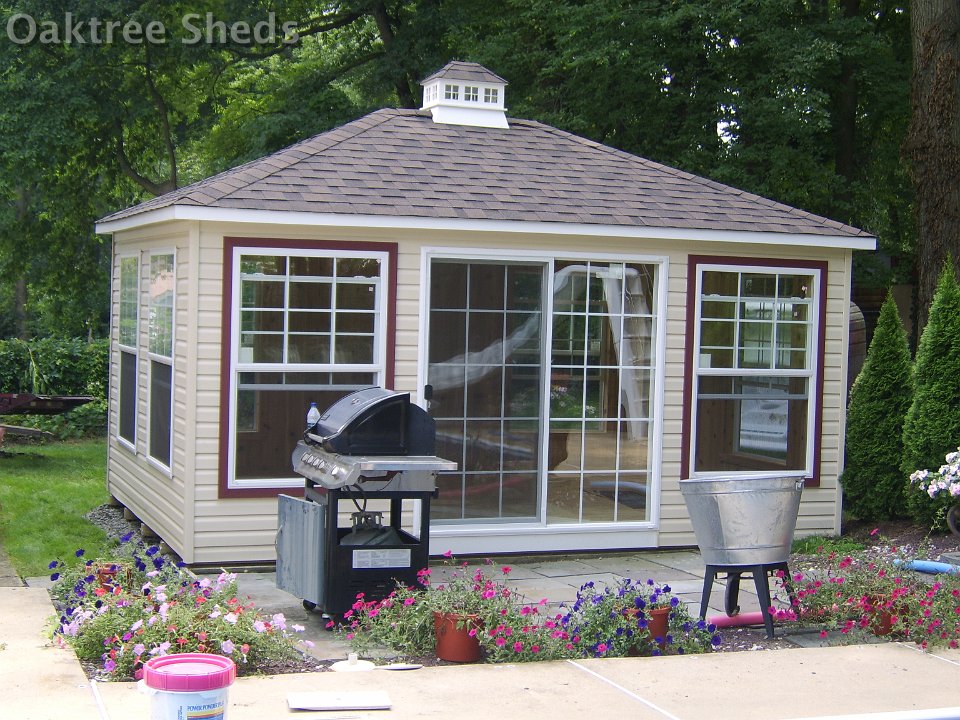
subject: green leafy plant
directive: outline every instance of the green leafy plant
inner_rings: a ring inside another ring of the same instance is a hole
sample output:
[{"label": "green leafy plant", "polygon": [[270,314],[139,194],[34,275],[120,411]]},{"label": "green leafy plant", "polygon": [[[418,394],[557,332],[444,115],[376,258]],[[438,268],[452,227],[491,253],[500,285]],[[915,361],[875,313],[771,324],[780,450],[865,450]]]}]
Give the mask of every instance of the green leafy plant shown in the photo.
[{"label": "green leafy plant", "polygon": [[[434,652],[433,613],[441,611],[470,615],[462,622],[479,641],[486,662],[518,662],[583,657],[607,657],[631,654],[648,655],[702,652],[721,644],[715,628],[691,617],[685,605],[666,587],[650,581],[635,583],[626,579],[614,587],[598,587],[592,582],[582,587],[573,605],[551,612],[545,600],[530,604],[504,581],[512,569],[506,565],[490,572],[482,567],[448,564],[437,573],[444,577],[432,582],[430,568],[419,571],[419,588],[399,586],[385,600],[367,601],[362,595],[345,616],[347,637],[358,654],[369,656],[380,650],[410,658],[426,656]],[[669,612],[668,628],[662,637],[652,637],[648,631],[650,612],[655,607],[663,607]]]},{"label": "green leafy plant", "polygon": [[[915,370],[916,390],[913,402],[906,417],[903,432],[904,454],[901,466],[904,480],[918,468],[936,467],[945,453],[955,446],[960,435],[960,372],[960,289],[956,279],[953,261],[945,264],[931,305],[928,322],[921,337],[917,353]],[[942,519],[941,504],[923,493],[911,492],[907,495],[909,512],[915,521],[934,527]]]},{"label": "green leafy plant", "polygon": [[821,636],[826,637],[832,631],[837,632],[841,638],[853,640],[878,633],[883,615],[888,617],[891,631],[901,637],[911,637],[914,621],[919,617],[918,600],[926,588],[918,574],[906,569],[910,556],[909,549],[894,547],[882,541],[877,545],[849,553],[823,552],[810,569],[794,573],[791,579],[797,603],[789,609],[777,612],[777,619],[795,622],[820,629]]},{"label": "green leafy plant", "polygon": [[432,610],[425,599],[424,589],[399,584],[388,597],[380,600],[366,600],[363,593],[359,594],[351,609],[344,614],[345,626],[338,627],[333,620],[328,625],[329,629],[345,630],[346,636],[352,647],[359,655],[369,657],[378,649],[385,649],[407,658],[421,657],[433,653],[435,642]]},{"label": "green leafy plant", "polygon": [[863,550],[865,546],[860,542],[847,537],[835,536],[813,535],[795,539],[792,544],[792,553],[801,554],[847,553]]},{"label": "green leafy plant", "polygon": [[925,469],[914,471],[910,476],[911,486],[914,492],[929,499],[931,508],[935,509],[935,516],[934,527],[941,525],[948,509],[954,505],[960,504],[960,446],[957,451],[949,453],[945,456],[945,462],[935,473]]},{"label": "green leafy plant", "polygon": [[[686,606],[673,594],[669,586],[657,584],[653,580],[635,581],[623,579],[615,586],[604,585],[599,587],[591,581],[581,587],[576,599],[562,622],[579,645],[582,655],[597,657],[623,656],[630,654],[652,655],[702,652],[720,645],[721,639],[715,627],[691,616]],[[652,637],[649,631],[653,610],[658,607],[669,608],[667,635]]]},{"label": "green leafy plant", "polygon": [[[90,560],[69,566],[58,560],[49,564],[55,584],[50,592],[59,613],[54,631],[55,641],[73,648],[81,660],[99,663],[104,679],[134,679],[150,657],[187,652],[207,652],[233,657],[241,674],[251,674],[272,662],[298,656],[296,633],[304,628],[287,624],[283,614],[266,615],[238,597],[234,574],[223,572],[215,580],[195,578],[183,568],[163,557],[156,546],[146,547],[139,543],[131,543],[126,535],[119,556]],[[74,553],[79,560],[84,556],[83,549]]]},{"label": "green leafy plant", "polygon": [[905,332],[892,293],[888,295],[882,307],[864,366],[851,388],[846,429],[846,464],[840,480],[844,490],[845,509],[858,518],[873,520],[897,517],[904,514],[906,488],[899,467],[903,454],[903,431],[904,419],[913,399],[913,368]]},{"label": "green leafy plant", "polygon": [[[483,627],[496,622],[505,615],[516,598],[515,594],[499,580],[489,576],[483,568],[449,562],[441,568],[444,578],[432,583],[433,570],[426,568],[418,572],[419,587],[411,588],[400,584],[386,599],[369,601],[361,593],[350,610],[344,614],[344,620],[350,625],[346,636],[358,653],[367,654],[375,647],[387,647],[405,656],[432,654],[434,649],[434,613],[452,614],[456,616],[458,627],[469,627],[475,636]],[[510,572],[510,568],[504,566],[500,571],[503,576]]]},{"label": "green leafy plant", "polygon": [[63,440],[102,434],[106,427],[106,397],[108,374],[109,344],[107,340],[93,340],[44,338],[28,341],[13,339],[0,341],[0,392],[87,396],[94,397],[93,401],[64,414],[44,416],[32,415],[11,415],[6,418],[9,423],[47,430]]}]

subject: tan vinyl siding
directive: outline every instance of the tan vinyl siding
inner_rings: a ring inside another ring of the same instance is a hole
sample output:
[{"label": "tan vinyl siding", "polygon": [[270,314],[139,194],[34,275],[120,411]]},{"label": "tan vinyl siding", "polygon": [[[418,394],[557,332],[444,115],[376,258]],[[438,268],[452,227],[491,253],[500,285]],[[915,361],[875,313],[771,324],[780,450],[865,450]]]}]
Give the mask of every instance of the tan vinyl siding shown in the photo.
[{"label": "tan vinyl siding", "polygon": [[[843,448],[841,432],[845,411],[847,307],[851,250],[670,241],[647,241],[559,236],[350,229],[335,230],[293,226],[246,225],[204,222],[187,225],[177,237],[176,421],[174,447],[174,478],[164,478],[138,454],[136,458],[111,439],[111,491],[158,531],[176,539],[186,562],[205,564],[273,561],[277,505],[275,498],[219,498],[219,470],[223,237],[398,242],[398,265],[395,387],[419,397],[418,376],[421,329],[421,252],[424,247],[457,250],[468,256],[474,251],[502,249],[504,258],[515,252],[582,253],[589,250],[600,256],[634,255],[666,258],[668,262],[665,346],[663,385],[661,504],[658,538],[659,546],[688,546],[696,544],[679,488],[683,415],[683,382],[686,329],[687,258],[689,254],[742,256],[828,261],[827,286],[828,290],[820,487],[805,490],[797,531],[804,533],[836,531],[837,479]],[[173,236],[160,237],[141,232],[128,238],[124,232],[117,235],[118,251],[174,246]],[[111,424],[116,422],[117,407],[111,405]],[[145,432],[145,418],[140,418],[140,433]]]},{"label": "tan vinyl siding", "polygon": [[[136,254],[139,262],[139,313],[137,403],[137,441],[135,451],[116,439],[116,429],[119,411],[116,393],[112,393],[109,412],[108,491],[119,500],[145,524],[160,535],[182,557],[189,550],[190,538],[183,530],[189,520],[185,511],[185,469],[193,452],[186,426],[187,396],[182,387],[186,372],[188,344],[182,325],[189,311],[189,274],[190,254],[186,235],[181,224],[179,231],[169,229],[152,234],[144,231],[116,235],[113,271],[112,338],[111,389],[119,386],[117,338],[117,291],[119,280],[119,256]],[[176,260],[174,368],[172,447],[170,472],[166,471],[147,458],[149,375],[150,360],[147,351],[147,331],[146,312],[149,276],[149,255],[151,251],[174,251]]]}]

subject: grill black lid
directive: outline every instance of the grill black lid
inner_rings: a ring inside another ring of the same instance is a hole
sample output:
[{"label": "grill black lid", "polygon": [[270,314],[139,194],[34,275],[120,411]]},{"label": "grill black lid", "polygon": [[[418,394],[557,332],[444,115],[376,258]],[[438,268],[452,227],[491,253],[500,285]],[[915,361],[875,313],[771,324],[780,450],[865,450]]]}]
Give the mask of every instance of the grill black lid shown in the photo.
[{"label": "grill black lid", "polygon": [[410,403],[410,394],[372,387],[351,393],[337,401],[324,412],[314,427],[308,428],[305,438],[308,442],[321,445],[327,452],[349,455],[433,455],[435,446],[435,422],[420,406]]}]

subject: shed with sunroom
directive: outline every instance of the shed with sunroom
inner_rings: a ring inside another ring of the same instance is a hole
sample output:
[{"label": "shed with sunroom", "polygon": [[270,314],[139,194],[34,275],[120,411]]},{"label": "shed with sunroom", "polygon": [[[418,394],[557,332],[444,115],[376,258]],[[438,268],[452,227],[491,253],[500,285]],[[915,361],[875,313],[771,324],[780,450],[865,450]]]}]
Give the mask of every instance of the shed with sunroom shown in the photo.
[{"label": "shed with sunroom", "polygon": [[375,384],[408,392],[420,404],[430,384],[440,454],[460,467],[438,477],[439,497],[433,504],[430,550],[465,554],[688,546],[696,543],[679,487],[681,478],[715,474],[745,476],[778,473],[806,478],[797,532],[835,533],[839,526],[852,253],[875,246],[874,238],[857,229],[649,161],[533,121],[506,117],[504,80],[476,64],[453,62],[426,80],[423,109],[383,109],[283,150],[104,218],[96,228],[114,238],[108,490],[190,564],[267,562],[274,559],[278,493],[303,489],[289,462],[311,400],[322,408],[351,390]]}]

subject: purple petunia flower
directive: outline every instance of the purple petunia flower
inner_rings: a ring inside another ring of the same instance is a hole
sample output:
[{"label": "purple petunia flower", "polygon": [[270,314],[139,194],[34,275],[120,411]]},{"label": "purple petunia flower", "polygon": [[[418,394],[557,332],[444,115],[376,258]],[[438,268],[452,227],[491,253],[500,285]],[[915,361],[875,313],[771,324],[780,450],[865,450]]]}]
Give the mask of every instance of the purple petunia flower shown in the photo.
[{"label": "purple petunia flower", "polygon": [[228,654],[232,654],[235,648],[234,644],[231,640],[227,639],[221,643],[221,648],[224,653]]},{"label": "purple petunia flower", "polygon": [[56,560],[49,562],[48,569],[53,569],[55,568],[59,565],[59,561]]},{"label": "purple petunia flower", "polygon": [[79,558],[83,556],[85,551],[82,548],[77,550],[76,549],[75,556]]},{"label": "purple petunia flower", "polygon": [[50,579],[51,581],[55,581],[59,579],[60,575],[60,573],[59,572],[55,572],[50,575]]}]

